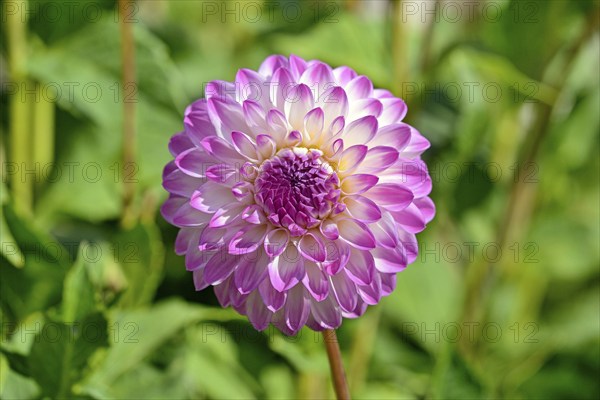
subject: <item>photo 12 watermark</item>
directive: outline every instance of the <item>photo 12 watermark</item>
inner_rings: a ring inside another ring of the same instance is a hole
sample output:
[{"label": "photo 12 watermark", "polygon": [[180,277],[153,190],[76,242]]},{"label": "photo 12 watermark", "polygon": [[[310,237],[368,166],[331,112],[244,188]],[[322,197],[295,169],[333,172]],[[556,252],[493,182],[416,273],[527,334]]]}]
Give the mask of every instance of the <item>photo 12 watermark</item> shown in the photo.
[{"label": "photo 12 watermark", "polygon": [[127,2],[123,9],[117,8],[113,10],[107,8],[107,3],[96,1],[28,1],[6,0],[2,2],[2,24],[6,23],[9,18],[17,17],[21,22],[44,23],[67,23],[72,24],[78,21],[82,21],[89,24],[108,19],[116,23],[122,22],[127,23],[135,23],[139,22],[137,16],[140,8],[139,4],[133,1]]}]

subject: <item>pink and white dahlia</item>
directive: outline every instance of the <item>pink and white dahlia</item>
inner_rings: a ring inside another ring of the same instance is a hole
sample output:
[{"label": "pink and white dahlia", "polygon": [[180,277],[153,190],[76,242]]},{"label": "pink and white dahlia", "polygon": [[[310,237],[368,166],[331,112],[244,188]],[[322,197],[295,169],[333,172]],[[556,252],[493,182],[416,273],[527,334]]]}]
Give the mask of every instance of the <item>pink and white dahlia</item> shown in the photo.
[{"label": "pink and white dahlia", "polygon": [[230,306],[247,317],[256,329],[263,330],[271,323],[287,334],[295,334],[305,325],[315,330],[332,329],[341,325],[342,317],[355,318],[394,290],[397,274],[417,257],[417,244],[415,234],[423,230],[436,213],[430,197],[431,183],[426,166],[420,156],[430,143],[412,127],[402,121],[407,111],[405,103],[386,90],[374,89],[371,81],[347,67],[333,68],[322,62],[275,55],[267,58],[257,72],[246,69],[238,71],[235,82],[213,81],[206,86],[205,96],[188,107],[185,113],[184,130],[171,138],[169,148],[174,158],[164,169],[163,183],[170,196],[161,209],[166,221],[181,228],[175,243],[176,254],[184,255],[187,269],[192,271],[196,290],[212,285],[221,306]]}]

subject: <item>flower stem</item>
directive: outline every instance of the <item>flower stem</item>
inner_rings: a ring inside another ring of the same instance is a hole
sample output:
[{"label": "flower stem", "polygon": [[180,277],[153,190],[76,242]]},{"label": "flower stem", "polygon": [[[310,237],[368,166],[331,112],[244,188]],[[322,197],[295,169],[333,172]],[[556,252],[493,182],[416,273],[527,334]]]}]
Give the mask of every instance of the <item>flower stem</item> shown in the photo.
[{"label": "flower stem", "polygon": [[350,396],[342,359],[340,350],[335,330],[326,330],[322,332],[328,356],[335,393],[338,400],[349,400]]},{"label": "flower stem", "polygon": [[[31,126],[30,122],[32,105],[30,96],[25,96],[24,91],[33,84],[27,78],[27,15],[23,12],[27,7],[27,1],[16,2],[17,12],[5,14],[7,19],[5,24],[8,55],[8,64],[11,80],[17,88],[16,92],[9,99],[10,108],[9,121],[9,147],[8,151],[9,159],[19,169],[31,168]],[[16,211],[22,215],[30,215],[33,202],[33,180],[27,177],[23,179],[21,174],[11,174],[11,192]]]},{"label": "flower stem", "polygon": [[[132,21],[127,21],[125,16],[128,14],[134,1],[130,0],[118,0],[118,13],[121,29],[121,46],[123,95],[122,99],[123,103],[123,150],[122,167],[124,171],[135,165],[136,153],[135,99],[129,99],[127,94],[131,92],[135,87],[136,83],[135,70],[135,47],[132,29]],[[125,226],[130,226],[133,222],[133,202],[135,194],[135,187],[132,181],[125,179],[123,187],[123,211],[121,223]]]}]

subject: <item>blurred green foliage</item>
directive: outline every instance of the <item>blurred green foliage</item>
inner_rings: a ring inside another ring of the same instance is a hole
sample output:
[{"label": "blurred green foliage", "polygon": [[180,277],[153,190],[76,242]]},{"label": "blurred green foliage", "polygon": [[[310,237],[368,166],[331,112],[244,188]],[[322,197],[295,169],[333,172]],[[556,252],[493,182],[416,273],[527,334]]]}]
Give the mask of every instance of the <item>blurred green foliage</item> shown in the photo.
[{"label": "blurred green foliage", "polygon": [[[171,135],[181,129],[184,106],[203,94],[203,84],[214,79],[232,80],[238,68],[255,68],[272,52],[321,59],[333,65],[348,65],[409,102],[408,120],[433,142],[425,157],[433,178],[437,217],[419,237],[421,253],[417,261],[398,276],[398,289],[358,320],[346,320],[338,333],[354,398],[366,399],[407,398],[492,398],[597,399],[600,395],[599,152],[599,1],[309,1],[283,0],[272,2],[138,1],[127,16],[116,14],[114,0],[66,2],[44,0],[2,3],[3,26],[18,7],[28,7],[22,66],[10,59],[10,45],[18,39],[8,27],[0,39],[2,62],[2,202],[0,398],[332,398],[325,353],[319,336],[306,329],[296,338],[288,338],[271,329],[260,334],[232,310],[219,308],[211,289],[197,294],[182,261],[172,250],[176,231],[156,213],[166,194],[161,189],[161,169],[170,159],[166,146]],[[32,157],[25,161],[38,164],[33,176],[15,161],[9,130],[17,109],[9,103],[15,96],[31,110],[26,118],[43,126],[47,121],[34,105],[50,98],[54,117],[44,138],[31,142],[34,150],[52,144],[50,165]],[[120,17],[134,24],[137,86],[121,94]],[[123,96],[136,100],[137,151],[135,165],[121,166]],[[135,183],[134,222],[121,225],[123,182]],[[34,202],[30,210],[20,202],[14,185],[33,180]],[[42,88],[41,99],[14,88],[19,80]]]}]

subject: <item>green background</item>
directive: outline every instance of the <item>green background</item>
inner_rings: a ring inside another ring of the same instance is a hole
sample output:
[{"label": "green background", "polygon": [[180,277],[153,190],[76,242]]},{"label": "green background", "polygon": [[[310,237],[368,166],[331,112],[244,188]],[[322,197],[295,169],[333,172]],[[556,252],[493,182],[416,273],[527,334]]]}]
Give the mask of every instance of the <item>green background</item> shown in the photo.
[{"label": "green background", "polygon": [[[429,1],[301,2],[286,0],[263,2],[138,1],[126,15],[115,13],[115,1],[3,3],[1,124],[2,202],[0,398],[330,398],[333,394],[321,336],[305,328],[297,338],[288,338],[271,329],[260,334],[232,310],[219,308],[211,288],[196,294],[190,274],[172,248],[176,232],[156,211],[167,195],[161,187],[162,168],[169,160],[168,137],[182,129],[184,107],[203,94],[203,84],[213,79],[232,80],[238,68],[257,68],[265,57],[274,53],[320,59],[334,66],[347,65],[408,101],[408,120],[433,143],[424,156],[432,174],[436,217],[418,238],[422,254],[399,276],[397,290],[358,320],[345,320],[338,333],[353,397],[363,399],[421,398],[594,399],[600,397],[599,286],[599,42],[597,1]],[[122,165],[123,102],[119,21],[125,18],[134,30],[137,85],[124,92],[136,107],[136,164]],[[133,204],[124,212],[123,199],[124,184],[135,189]],[[15,23],[15,7],[29,7],[27,23]]]}]

